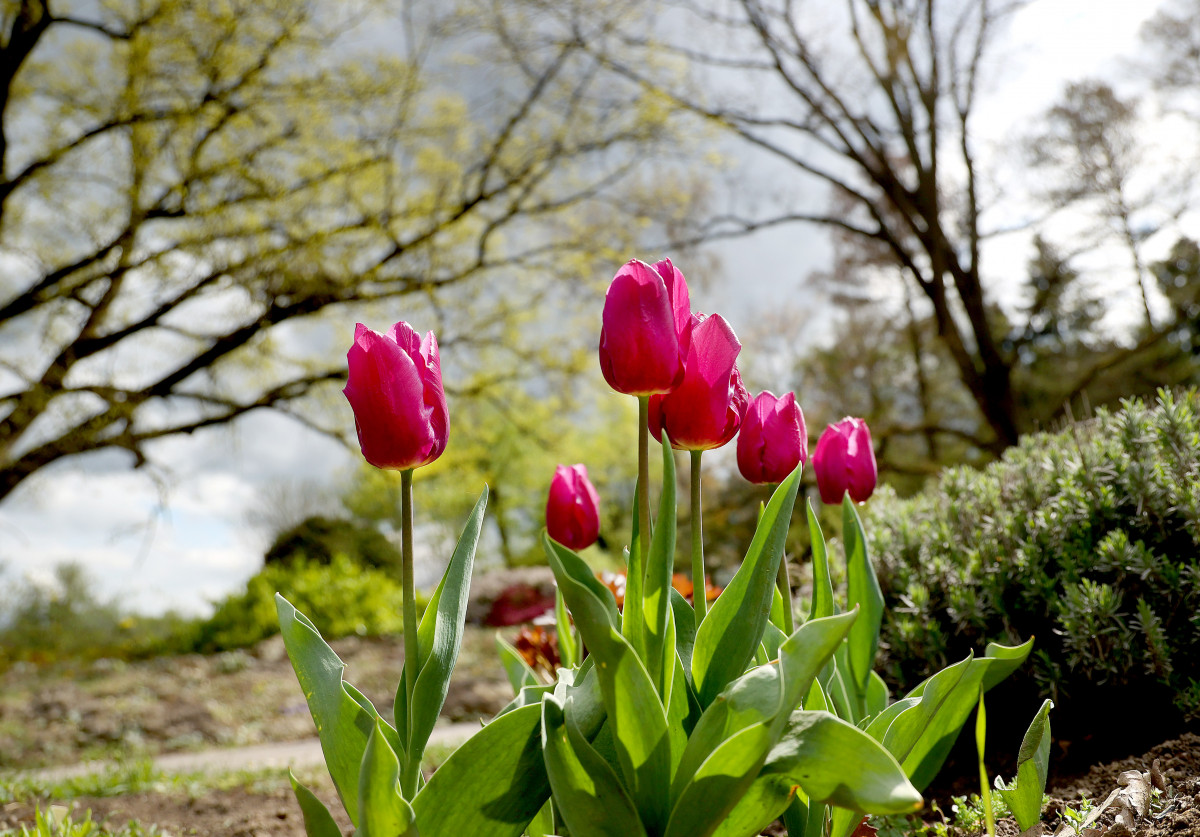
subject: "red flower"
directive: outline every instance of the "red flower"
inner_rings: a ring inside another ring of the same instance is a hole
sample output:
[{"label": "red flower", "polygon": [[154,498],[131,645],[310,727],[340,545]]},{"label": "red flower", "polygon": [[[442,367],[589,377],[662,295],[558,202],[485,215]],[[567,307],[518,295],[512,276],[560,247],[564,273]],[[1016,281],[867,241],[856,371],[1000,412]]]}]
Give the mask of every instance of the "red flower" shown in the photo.
[{"label": "red flower", "polygon": [[735,362],[742,346],[729,324],[719,315],[708,317],[697,313],[692,318],[690,347],[687,354],[682,383],[669,394],[651,396],[649,403],[649,430],[660,442],[665,428],[674,449],[706,450],[724,446],[737,432],[750,400],[749,394],[742,382]]},{"label": "red flower", "polygon": [[395,324],[386,337],[358,323],[354,343],[348,352],[348,382],[343,391],[353,410],[362,453],[368,462],[380,468],[406,470],[428,464],[440,456],[446,447],[449,433],[448,412],[443,386],[437,342],[432,330],[423,339],[404,321]]},{"label": "red flower", "polygon": [[863,419],[847,417],[835,424],[828,426],[819,439],[812,461],[822,501],[827,504],[840,503],[847,491],[854,502],[865,502],[873,493],[877,480],[877,467],[868,426]]},{"label": "red flower", "polygon": [[667,258],[653,266],[632,259],[616,274],[606,294],[599,348],[600,366],[605,379],[614,390],[635,396],[669,392],[682,382],[691,326],[689,294],[684,276]]},{"label": "red flower", "polygon": [[807,433],[802,412],[792,391],[777,399],[773,393],[765,391],[754,399],[743,418],[737,446],[737,459],[740,472],[749,481],[757,484],[781,482],[799,465],[807,460]]},{"label": "red flower", "polygon": [[551,482],[546,509],[546,525],[550,537],[571,549],[578,551],[594,543],[599,536],[599,497],[588,476],[586,467],[582,464],[570,466],[559,465]]}]

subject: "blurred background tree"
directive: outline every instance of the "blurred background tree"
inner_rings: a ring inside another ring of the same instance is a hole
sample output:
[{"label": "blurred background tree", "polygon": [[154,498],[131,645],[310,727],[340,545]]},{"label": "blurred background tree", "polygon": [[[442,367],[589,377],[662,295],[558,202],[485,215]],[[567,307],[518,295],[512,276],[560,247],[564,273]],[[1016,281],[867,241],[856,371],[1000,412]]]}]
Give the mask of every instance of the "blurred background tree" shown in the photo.
[{"label": "blurred background tree", "polygon": [[0,436],[0,499],[51,462],[106,449],[124,450],[135,467],[149,462],[155,439],[228,422],[252,410],[272,407],[325,432],[344,433],[345,416],[320,409],[344,377],[344,335],[356,317],[381,328],[402,317],[439,333],[452,380],[481,363],[479,347],[492,347],[485,372],[451,397],[470,398],[490,379],[514,387],[551,374],[560,383],[577,369],[582,345],[571,316],[644,236],[686,221],[686,210],[703,199],[689,179],[669,170],[682,145],[670,126],[671,105],[658,94],[598,79],[598,62],[579,45],[548,36],[555,23],[534,18],[530,4],[418,4],[179,0],[21,0],[0,10]]}]

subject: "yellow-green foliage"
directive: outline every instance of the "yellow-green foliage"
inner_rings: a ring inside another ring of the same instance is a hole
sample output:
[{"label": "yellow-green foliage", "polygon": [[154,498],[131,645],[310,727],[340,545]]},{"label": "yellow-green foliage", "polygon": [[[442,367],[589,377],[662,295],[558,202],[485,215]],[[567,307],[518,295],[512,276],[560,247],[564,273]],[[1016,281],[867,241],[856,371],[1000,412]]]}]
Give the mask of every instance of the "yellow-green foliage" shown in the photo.
[{"label": "yellow-green foliage", "polygon": [[[359,565],[344,555],[338,555],[327,565],[300,559],[285,565],[269,565],[248,581],[245,590],[221,601],[210,619],[198,625],[191,645],[195,651],[210,652],[251,645],[278,632],[278,619],[273,598],[280,592],[307,615],[326,639],[350,635],[375,635],[400,633],[403,627],[402,590],[399,579],[388,573]],[[418,608],[424,608],[424,600],[418,600]]]}]

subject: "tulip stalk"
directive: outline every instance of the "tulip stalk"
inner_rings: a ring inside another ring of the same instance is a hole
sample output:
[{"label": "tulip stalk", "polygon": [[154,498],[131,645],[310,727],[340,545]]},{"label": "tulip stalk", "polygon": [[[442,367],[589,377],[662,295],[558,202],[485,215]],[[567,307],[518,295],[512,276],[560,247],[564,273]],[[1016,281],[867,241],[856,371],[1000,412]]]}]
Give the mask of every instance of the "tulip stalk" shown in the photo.
[{"label": "tulip stalk", "polygon": [[648,442],[649,436],[648,420],[649,412],[649,396],[638,396],[639,409],[638,464],[638,493],[637,500],[639,509],[640,527],[640,561],[637,567],[629,567],[629,574],[636,573],[640,583],[644,569],[644,562],[650,551],[651,531],[650,519]]},{"label": "tulip stalk", "polygon": [[[405,692],[408,707],[413,707],[413,695],[417,677],[418,650],[417,645],[417,625],[414,576],[413,535],[412,469],[401,470],[402,544],[402,571],[404,638],[404,674]],[[406,776],[404,789],[405,798],[411,799],[416,792],[416,776]],[[411,729],[406,731],[406,735],[411,736]],[[411,726],[412,710],[409,716]]]},{"label": "tulip stalk", "polygon": [[705,578],[703,547],[701,490],[701,466],[702,450],[692,450],[690,460],[691,543],[692,561],[693,599],[696,629],[698,630],[707,613],[707,589]]}]

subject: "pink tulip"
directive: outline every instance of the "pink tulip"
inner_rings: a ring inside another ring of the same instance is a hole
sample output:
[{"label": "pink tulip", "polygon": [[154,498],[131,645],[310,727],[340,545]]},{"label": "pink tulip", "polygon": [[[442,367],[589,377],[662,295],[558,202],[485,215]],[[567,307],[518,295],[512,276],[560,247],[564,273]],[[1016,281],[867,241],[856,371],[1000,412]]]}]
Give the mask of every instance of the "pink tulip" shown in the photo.
[{"label": "pink tulip", "polygon": [[750,400],[749,394],[742,382],[735,362],[742,346],[729,324],[719,315],[708,317],[698,313],[692,317],[691,340],[685,363],[682,383],[669,394],[650,397],[648,418],[650,431],[660,442],[664,428],[674,448],[690,450],[706,450],[724,446],[737,432]]},{"label": "pink tulip", "polygon": [[827,504],[839,504],[847,491],[854,502],[865,502],[873,493],[877,480],[877,467],[868,426],[863,419],[849,417],[827,427],[819,439],[812,460],[822,501]]},{"label": "pink tulip", "polygon": [[353,410],[361,449],[367,461],[378,468],[406,470],[428,464],[438,458],[446,447],[449,431],[447,403],[444,393],[437,342],[432,330],[423,339],[404,321],[395,324],[387,335],[380,334],[361,324],[356,325],[355,340],[347,355],[349,371],[348,382],[343,391]]},{"label": "pink tulip", "polygon": [[618,271],[606,293],[599,349],[601,369],[606,381],[615,391],[638,396],[669,392],[681,383],[690,338],[691,318],[688,290],[683,274],[667,258],[652,266],[633,259]]},{"label": "pink tulip", "polygon": [[781,482],[799,465],[807,460],[807,433],[802,412],[792,391],[779,398],[768,390],[755,397],[743,419],[737,446],[737,458],[739,470],[748,481],[758,484]]},{"label": "pink tulip", "polygon": [[585,465],[577,464],[572,466],[559,465],[551,482],[546,510],[546,527],[551,538],[573,550],[581,550],[596,542],[599,534],[599,497],[589,479]]}]

